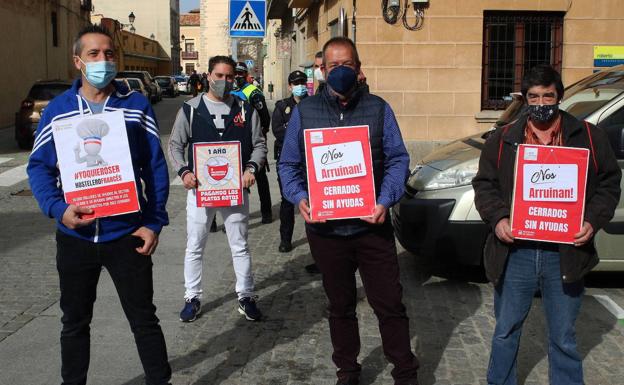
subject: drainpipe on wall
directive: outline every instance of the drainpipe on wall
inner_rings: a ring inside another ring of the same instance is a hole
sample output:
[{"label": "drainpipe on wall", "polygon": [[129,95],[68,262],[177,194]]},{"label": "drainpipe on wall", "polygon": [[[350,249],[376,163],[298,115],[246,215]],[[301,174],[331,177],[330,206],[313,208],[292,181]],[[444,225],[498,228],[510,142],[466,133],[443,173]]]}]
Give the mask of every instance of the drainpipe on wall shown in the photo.
[{"label": "drainpipe on wall", "polygon": [[353,0],[353,14],[351,22],[352,32],[352,39],[355,44],[356,42],[356,0]]},{"label": "drainpipe on wall", "polygon": [[49,62],[48,53],[48,22],[47,3],[49,2],[44,2],[43,4],[43,8],[44,30],[44,35],[45,57],[45,79],[49,79],[49,69],[48,60]]}]

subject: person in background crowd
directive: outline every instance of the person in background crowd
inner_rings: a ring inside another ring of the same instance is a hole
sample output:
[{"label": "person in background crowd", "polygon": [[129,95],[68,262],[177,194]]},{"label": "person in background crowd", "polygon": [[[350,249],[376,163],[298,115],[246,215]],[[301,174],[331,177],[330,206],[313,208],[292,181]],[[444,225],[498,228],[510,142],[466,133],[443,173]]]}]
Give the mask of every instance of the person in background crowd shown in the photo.
[{"label": "person in background crowd", "polygon": [[[619,200],[621,172],[605,132],[557,108],[564,95],[564,89],[559,72],[547,65],[540,65],[528,71],[522,82],[522,93],[528,105],[528,115],[523,115],[516,121],[496,130],[487,140],[480,159],[478,172],[472,183],[475,191],[475,206],[492,231],[487,238],[484,254],[484,264],[488,279],[495,285],[494,304],[496,324],[492,340],[487,382],[492,385],[517,385],[516,362],[523,323],[529,312],[535,293],[540,291],[548,328],[549,381],[553,385],[584,385],[581,357],[577,349],[575,322],[580,310],[584,289],[583,278],[598,262],[593,236],[612,219]],[[580,232],[576,234],[574,244],[550,243],[514,239],[510,225],[510,213],[517,145],[522,143],[549,146],[589,148],[590,156],[585,201],[584,221]]]},{"label": "person in background crowd", "polygon": [[[301,71],[294,71],[288,75],[288,86],[291,93],[290,97],[280,100],[276,103],[271,122],[272,124],[272,130],[275,137],[274,150],[274,157],[276,161],[279,159],[284,139],[285,132],[293,110],[300,101],[307,97],[307,76]],[[279,252],[288,252],[292,250],[292,238],[294,226],[294,205],[287,200],[282,194],[280,209],[280,243],[278,248]],[[281,191],[283,190],[279,174],[279,166],[278,168],[278,183]]]},{"label": "person in background crowd", "polygon": [[193,70],[192,74],[190,76],[188,81],[190,85],[192,91],[193,97],[197,96],[201,82],[200,76],[198,75],[196,70]]},{"label": "person in background crowd", "polygon": [[[110,32],[98,25],[89,25],[80,31],[74,43],[73,50],[75,68],[81,72],[81,77],[74,81],[72,88],[52,100],[43,113],[27,168],[31,189],[42,211],[48,216],[56,219],[56,259],[60,288],[60,307],[62,311],[61,358],[63,384],[86,384],[90,358],[90,327],[99,278],[103,267],[107,270],[115,286],[135,340],[148,385],[167,385],[171,377],[171,368],[168,362],[166,345],[153,302],[152,255],[157,248],[160,230],[169,223],[166,208],[169,190],[169,181],[167,165],[161,146],[156,118],[149,101],[141,94],[117,85],[114,80],[116,73],[116,54]],[[133,111],[124,115],[129,147],[135,172],[141,212],[95,219],[84,217],[94,213],[91,209],[66,203],[59,176],[58,161],[51,123],[66,118],[104,113],[115,111]]]},{"label": "person in background crowd", "polygon": [[[270,127],[270,116],[264,96],[260,90],[254,85],[249,83],[250,80],[247,65],[243,62],[237,62],[235,70],[235,82],[236,90],[232,93],[242,100],[248,101],[251,105],[258,113],[260,117],[262,129],[262,134],[266,137]],[[261,211],[261,223],[266,224],[272,223],[272,207],[269,182],[266,173],[270,169],[267,164],[259,170],[256,179],[260,201]]]},{"label": "person in background crowd", "polygon": [[323,60],[323,51],[319,51],[315,54],[315,58],[313,66],[314,74],[314,78],[317,82],[317,88],[315,94],[317,94],[321,92],[325,85],[325,80],[323,72],[321,68]]},{"label": "person in background crowd", "polygon": [[[323,286],[329,302],[329,325],[333,351],[332,359],[337,367],[338,385],[358,385],[361,368],[357,360],[360,350],[360,340],[356,314],[357,296],[355,272],[359,270],[368,300],[378,319],[384,354],[394,366],[392,373],[395,385],[417,385],[418,361],[412,352],[410,344],[409,321],[402,300],[402,293],[394,234],[387,212],[389,208],[400,200],[404,192],[404,184],[409,174],[409,158],[394,114],[389,104],[382,99],[362,90],[357,80],[361,65],[355,44],[347,37],[337,37],[329,40],[323,47],[323,62],[321,68],[328,84],[320,92],[302,101],[294,108],[287,127],[279,163],[279,173],[285,197],[298,208],[306,223],[306,231],[311,253],[322,274]],[[373,170],[377,204],[371,217],[317,222],[311,220],[303,143],[303,129],[369,125]]]},{"label": "person in background crowd", "polygon": [[200,83],[201,81],[201,92],[208,92],[209,90],[209,86],[208,82],[207,75],[206,73],[202,73]]},{"label": "person in background crowd", "polygon": [[[180,321],[185,322],[193,322],[201,310],[203,253],[208,239],[208,229],[217,211],[222,215],[231,252],[236,279],[236,291],[238,298],[238,310],[247,320],[254,321],[261,320],[262,314],[256,304],[251,259],[248,242],[249,201],[248,190],[255,182],[255,177],[266,161],[267,148],[258,114],[247,102],[234,97],[230,93],[233,87],[235,62],[228,56],[214,56],[209,61],[209,92],[186,101],[179,110],[170,136],[169,153],[175,168],[185,187],[188,191],[186,208],[187,214],[187,244],[184,261],[185,291],[185,304],[180,313]],[[197,207],[196,198],[197,179],[194,170],[192,151],[194,142],[240,141],[241,146],[243,197],[243,203],[239,206],[211,208]]]}]

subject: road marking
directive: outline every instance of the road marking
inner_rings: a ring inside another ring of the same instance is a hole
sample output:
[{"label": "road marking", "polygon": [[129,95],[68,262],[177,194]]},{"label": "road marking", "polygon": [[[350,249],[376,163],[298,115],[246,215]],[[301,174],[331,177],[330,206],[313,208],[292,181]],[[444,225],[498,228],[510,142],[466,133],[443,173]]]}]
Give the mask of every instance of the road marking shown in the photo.
[{"label": "road marking", "polygon": [[619,323],[622,324],[624,320],[624,309],[623,309],[607,295],[594,294],[593,297],[618,319]]},{"label": "road marking", "polygon": [[6,187],[11,186],[24,180],[28,177],[26,172],[27,164],[24,164],[13,168],[0,174],[0,187]]},{"label": "road marking", "polygon": [[0,157],[0,164],[7,162],[12,160],[14,158],[8,158]]}]

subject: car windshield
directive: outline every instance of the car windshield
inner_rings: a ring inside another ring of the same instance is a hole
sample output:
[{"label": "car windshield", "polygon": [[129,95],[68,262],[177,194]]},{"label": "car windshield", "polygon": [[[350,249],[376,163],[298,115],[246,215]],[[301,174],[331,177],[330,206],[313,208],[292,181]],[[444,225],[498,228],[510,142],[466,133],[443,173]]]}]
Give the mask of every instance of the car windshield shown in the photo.
[{"label": "car windshield", "polygon": [[614,71],[610,72],[601,72],[590,78],[576,84],[567,89],[563,100],[560,105],[561,109],[566,111],[581,120],[585,119],[591,114],[605,105],[611,100],[624,92],[624,71]]},{"label": "car windshield", "polygon": [[170,85],[170,80],[166,78],[155,78],[156,82],[161,86],[166,86]]},{"label": "car windshield", "polygon": [[135,79],[127,79],[127,80],[129,84],[132,89],[141,89],[139,81]]},{"label": "car windshield", "polygon": [[185,82],[186,80],[187,79],[183,76],[176,76],[175,79],[177,82]]},{"label": "car windshield", "polygon": [[64,92],[72,86],[68,84],[37,84],[32,87],[28,95],[29,98],[35,100],[50,100]]}]

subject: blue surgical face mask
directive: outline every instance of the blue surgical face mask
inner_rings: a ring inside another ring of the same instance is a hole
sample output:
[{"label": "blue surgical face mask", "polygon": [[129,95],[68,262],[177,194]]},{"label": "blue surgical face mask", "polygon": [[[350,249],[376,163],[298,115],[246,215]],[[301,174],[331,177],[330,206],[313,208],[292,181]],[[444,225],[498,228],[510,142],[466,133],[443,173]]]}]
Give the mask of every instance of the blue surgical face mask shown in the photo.
[{"label": "blue surgical face mask", "polygon": [[357,80],[357,75],[356,71],[352,68],[344,65],[340,65],[332,69],[329,73],[327,79],[327,83],[331,88],[335,92],[343,96],[346,96],[355,88]]},{"label": "blue surgical face mask", "polygon": [[106,87],[115,77],[117,73],[115,62],[107,61],[85,62],[78,58],[85,66],[85,70],[83,73],[87,81],[94,87],[98,89],[102,89]]},{"label": "blue surgical face mask", "polygon": [[308,91],[307,86],[305,85],[294,85],[292,88],[292,92],[294,96],[301,97],[306,96]]}]

